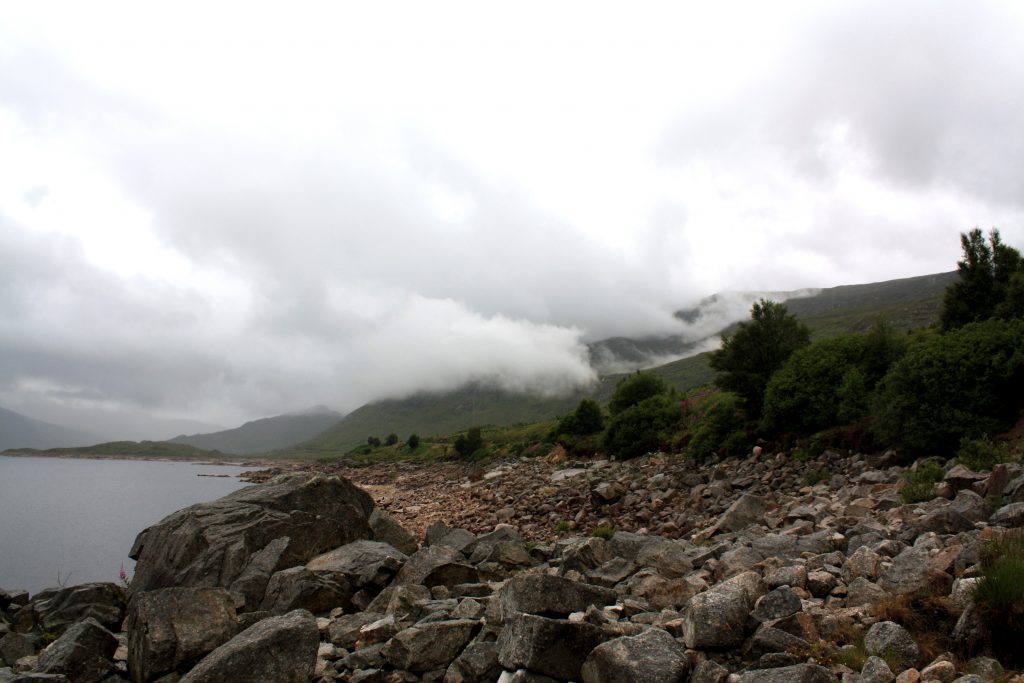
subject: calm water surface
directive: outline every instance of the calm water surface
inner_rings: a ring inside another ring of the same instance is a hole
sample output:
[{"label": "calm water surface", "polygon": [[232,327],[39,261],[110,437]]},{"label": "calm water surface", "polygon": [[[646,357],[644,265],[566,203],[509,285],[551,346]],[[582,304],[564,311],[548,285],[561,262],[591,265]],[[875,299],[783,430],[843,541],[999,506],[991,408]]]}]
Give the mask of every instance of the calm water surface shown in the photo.
[{"label": "calm water surface", "polygon": [[[197,502],[213,500],[246,485],[234,476],[249,468],[234,466],[211,466],[182,462],[68,459],[0,456],[0,588],[28,590],[34,593],[59,582],[69,585],[94,581],[117,581],[122,564],[130,576],[134,564],[127,555],[138,532],[177,510]],[[229,478],[196,476],[200,474],[232,474]]]}]

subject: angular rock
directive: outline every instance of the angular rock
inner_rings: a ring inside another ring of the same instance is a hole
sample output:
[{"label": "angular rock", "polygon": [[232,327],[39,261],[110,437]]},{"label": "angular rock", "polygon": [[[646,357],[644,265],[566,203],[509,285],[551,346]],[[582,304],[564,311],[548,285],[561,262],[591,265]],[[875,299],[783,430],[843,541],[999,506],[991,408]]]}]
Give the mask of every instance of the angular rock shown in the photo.
[{"label": "angular rock", "polygon": [[[197,504],[174,513],[141,533],[136,540],[131,556],[138,560],[131,586],[132,595],[164,587],[181,586],[228,588],[253,565],[252,578],[245,587],[247,602],[260,603],[265,590],[265,583],[273,572],[305,563],[320,553],[370,536],[369,517],[375,505],[367,493],[340,476],[294,475],[276,478],[269,484],[246,487],[213,502]],[[259,555],[275,541],[272,566],[266,567],[266,553]],[[257,579],[265,576],[263,586]]]},{"label": "angular rock", "polygon": [[386,542],[367,540],[359,540],[329,551],[311,559],[305,565],[308,570],[324,574],[335,575],[358,587],[369,585],[380,587],[384,586],[395,576],[408,560],[408,556]]},{"label": "angular rock", "polygon": [[0,659],[8,665],[13,666],[17,660],[23,657],[35,655],[41,646],[39,637],[34,635],[30,635],[14,632],[9,632],[0,639]]},{"label": "angular rock", "polygon": [[396,668],[416,672],[421,672],[447,668],[462,651],[479,627],[479,621],[467,619],[440,621],[421,624],[402,630],[389,640],[382,650],[383,657]]},{"label": "angular rock", "polygon": [[219,683],[236,680],[241,673],[248,683],[307,683],[314,671],[319,643],[319,635],[315,618],[306,610],[297,610],[287,614],[262,620],[236,636],[209,654],[181,679],[179,683]]},{"label": "angular rock", "polygon": [[890,593],[863,577],[858,577],[851,582],[847,587],[847,606],[852,607],[875,604],[890,597]]},{"label": "angular rock", "polygon": [[789,587],[780,587],[760,597],[755,604],[751,617],[760,622],[778,619],[798,613],[802,610],[802,604],[800,599]]},{"label": "angular rock", "polygon": [[711,659],[706,659],[695,667],[688,683],[725,683],[730,671]]},{"label": "angular rock", "polygon": [[750,525],[763,522],[767,507],[762,499],[756,496],[744,493],[722,514],[715,527],[720,531],[739,531]]},{"label": "angular rock", "polygon": [[502,672],[502,668],[498,660],[496,643],[492,641],[484,641],[478,640],[467,645],[459,655],[449,666],[445,673],[444,683],[490,683],[498,679]]},{"label": "angular rock", "polygon": [[989,523],[994,526],[998,526],[1012,528],[1024,526],[1024,502],[1012,502],[998,509],[989,519]]},{"label": "angular rock", "polygon": [[614,590],[573,581],[565,578],[546,574],[524,573],[511,578],[499,591],[495,599],[497,610],[497,623],[502,623],[519,613],[535,614],[551,617],[565,617],[574,612],[581,612],[592,606],[602,606],[614,604],[618,597]]},{"label": "angular rock", "polygon": [[838,679],[827,669],[817,665],[806,663],[772,669],[748,671],[739,676],[739,683],[838,683]]},{"label": "angular rock", "polygon": [[600,629],[590,623],[551,619],[529,614],[518,614],[510,620],[502,631],[497,642],[499,662],[507,669],[514,670],[522,668],[560,680],[579,680],[581,667],[592,650],[604,640]]},{"label": "angular rock", "polygon": [[895,680],[895,676],[886,661],[879,657],[875,656],[870,656],[866,661],[861,671],[860,676],[859,683],[891,683]]},{"label": "angular rock", "polygon": [[689,600],[707,587],[706,582],[698,578],[687,578],[667,579],[652,570],[642,570],[631,577],[626,586],[626,590],[629,595],[647,601],[651,608],[658,610],[667,608],[680,609],[684,607]]},{"label": "angular rock", "polygon": [[35,672],[45,674],[58,674],[66,676],[71,683],[101,683],[114,668],[112,658],[118,645],[117,638],[94,619],[90,617],[67,628],[61,636],[41,652]]},{"label": "angular rock", "polygon": [[201,658],[234,636],[238,629],[234,597],[224,588],[194,588],[182,587],[161,589],[136,595],[131,604],[128,622],[128,666],[134,683],[147,683],[169,673],[186,671]]},{"label": "angular rock", "polygon": [[479,578],[477,570],[466,562],[463,553],[445,546],[434,545],[421,548],[412,555],[396,576],[394,580],[396,584],[420,584],[429,587],[440,585],[451,587],[457,584],[477,582]]},{"label": "angular rock", "polygon": [[746,623],[755,602],[764,592],[764,587],[758,575],[752,571],[735,576],[692,598],[687,605],[683,620],[683,639],[688,648],[699,649],[736,646],[744,640]]},{"label": "angular rock", "polygon": [[126,612],[125,590],[112,582],[97,582],[44,590],[34,596],[28,606],[32,611],[36,622],[42,631],[59,634],[73,624],[90,617],[109,630],[115,632],[119,631]]},{"label": "angular rock", "polygon": [[418,549],[418,545],[412,535],[407,531],[390,515],[376,506],[370,514],[368,522],[372,532],[373,539],[389,544],[406,555],[412,554]]},{"label": "angular rock", "polygon": [[581,673],[584,683],[618,683],[624,681],[639,683],[675,683],[685,680],[691,664],[682,646],[665,631],[659,628],[651,628],[639,635],[616,638],[595,647],[583,664]]},{"label": "angular rock", "polygon": [[361,628],[380,619],[383,615],[379,613],[365,611],[340,616],[331,622],[328,628],[328,635],[330,642],[340,647],[350,649],[354,647],[360,636]]},{"label": "angular rock", "polygon": [[305,609],[316,614],[326,613],[337,607],[351,608],[352,589],[346,583],[316,574],[305,567],[299,566],[277,572],[271,576],[260,609],[275,614],[282,614],[298,609]]},{"label": "angular rock", "polygon": [[910,547],[899,553],[894,559],[889,569],[883,572],[877,583],[885,591],[895,594],[907,594],[925,590],[940,591],[947,594],[952,585],[953,577],[943,571],[936,570],[929,564],[930,554],[926,548],[918,547]]},{"label": "angular rock", "polygon": [[900,625],[890,621],[876,622],[869,628],[864,638],[864,645],[866,652],[870,655],[883,657],[896,662],[901,670],[916,666],[920,653],[918,646],[910,634]]}]

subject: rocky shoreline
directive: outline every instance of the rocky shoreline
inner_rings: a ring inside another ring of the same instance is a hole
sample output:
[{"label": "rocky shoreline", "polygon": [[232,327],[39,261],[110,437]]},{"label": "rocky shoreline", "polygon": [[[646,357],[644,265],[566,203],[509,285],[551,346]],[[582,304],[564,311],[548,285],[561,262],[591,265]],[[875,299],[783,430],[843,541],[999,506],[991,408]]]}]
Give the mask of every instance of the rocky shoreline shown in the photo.
[{"label": "rocky shoreline", "polygon": [[140,534],[131,553],[138,562],[130,587],[99,583],[28,593],[0,590],[0,683],[42,681],[78,683],[237,681],[544,683],[549,681],[717,683],[983,681],[1024,681],[1003,668],[1020,663],[1003,659],[971,599],[987,543],[1024,526],[1024,472],[1019,465],[1001,465],[983,474],[948,466],[930,501],[906,505],[898,495],[903,473],[892,454],[876,457],[827,453],[804,464],[784,455],[749,456],[704,464],[653,456],[625,462],[567,462],[559,455],[490,467],[389,465],[350,471],[326,465],[280,474],[266,482],[175,513]]}]

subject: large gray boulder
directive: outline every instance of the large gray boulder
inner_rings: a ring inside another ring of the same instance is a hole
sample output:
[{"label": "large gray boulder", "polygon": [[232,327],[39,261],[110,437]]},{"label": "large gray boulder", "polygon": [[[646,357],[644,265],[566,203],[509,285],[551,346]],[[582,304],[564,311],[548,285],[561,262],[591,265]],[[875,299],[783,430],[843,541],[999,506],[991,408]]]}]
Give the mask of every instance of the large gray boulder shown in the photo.
[{"label": "large gray boulder", "polygon": [[395,577],[395,584],[421,584],[428,587],[440,585],[451,587],[458,584],[478,582],[479,576],[477,569],[468,564],[464,555],[455,549],[440,545],[422,547],[410,556],[408,560]]},{"label": "large gray boulder", "polygon": [[234,636],[238,630],[234,598],[224,588],[202,588],[180,587],[162,589],[139,594],[132,600],[128,622],[128,666],[133,683],[147,683],[169,673],[186,671],[204,656]]},{"label": "large gray boulder", "polygon": [[496,642],[478,640],[466,646],[456,659],[452,661],[445,673],[444,683],[490,683],[496,680],[501,674],[502,668],[498,660]]},{"label": "large gray boulder", "polygon": [[745,626],[757,599],[764,594],[764,584],[756,572],[746,572],[721,583],[708,590],[693,597],[686,606],[683,621],[683,639],[688,648],[697,649],[730,647],[742,643],[745,638]]},{"label": "large gray boulder", "polygon": [[614,604],[618,598],[616,592],[611,589],[579,582],[553,575],[536,573],[527,573],[517,575],[508,581],[498,592],[494,602],[497,613],[492,610],[491,615],[496,623],[502,623],[520,612],[551,617],[566,617],[572,613],[584,611],[591,605],[599,607]]},{"label": "large gray boulder", "polygon": [[126,612],[125,590],[116,584],[107,582],[95,582],[60,588],[53,588],[42,591],[34,596],[28,606],[32,611],[35,622],[42,631],[56,634],[60,634],[71,625],[90,617],[94,619],[105,628],[115,632],[119,631]]},{"label": "large gray boulder", "polygon": [[905,549],[894,558],[890,567],[882,573],[877,583],[883,590],[893,594],[909,594],[927,590],[938,591],[948,594],[954,580],[950,574],[931,566],[931,555],[926,547],[910,547]]},{"label": "large gray boulder", "polygon": [[817,665],[805,663],[785,667],[748,671],[739,676],[740,683],[838,683],[838,679],[827,669]]},{"label": "large gray boulder", "polygon": [[400,631],[389,640],[382,650],[383,657],[396,668],[416,672],[421,672],[439,669],[446,669],[462,651],[479,627],[479,621],[468,619],[451,620],[422,623]]},{"label": "large gray boulder", "polygon": [[683,647],[667,632],[659,628],[652,628],[638,635],[619,637],[595,647],[582,666],[581,672],[584,683],[618,683],[626,680],[635,683],[680,683],[686,680],[690,664]]},{"label": "large gray boulder", "polygon": [[306,568],[312,571],[340,576],[358,587],[369,585],[384,586],[391,580],[408,560],[408,556],[387,542],[375,540],[359,540],[331,550],[313,558],[306,563]]},{"label": "large gray boulder", "polygon": [[314,672],[319,642],[319,634],[315,618],[306,610],[296,610],[285,615],[268,618],[258,622],[213,651],[181,679],[179,683],[220,683],[244,679],[248,683],[308,683]]},{"label": "large gray boulder", "polygon": [[518,614],[506,624],[499,637],[497,643],[499,661],[505,668],[513,671],[522,668],[560,680],[579,680],[581,667],[592,650],[604,640],[601,630],[590,623],[551,619],[535,615]]},{"label": "large gray boulder", "polygon": [[750,525],[763,522],[767,507],[762,499],[751,494],[743,494],[723,513],[716,525],[717,531],[739,531]]},{"label": "large gray boulder", "polygon": [[257,609],[264,596],[267,582],[274,572],[302,564],[321,553],[356,540],[370,538],[372,533],[368,521],[375,505],[367,493],[340,476],[294,475],[276,479],[268,484],[247,487],[213,502],[197,504],[174,513],[140,533],[130,555],[138,561],[131,587],[132,595],[165,587],[182,586],[228,588],[245,596],[247,610]]},{"label": "large gray boulder", "polygon": [[916,666],[920,655],[919,647],[906,629],[891,620],[874,623],[864,636],[864,648],[869,655],[883,657],[890,661],[894,661],[901,671]]},{"label": "large gray boulder", "polygon": [[282,614],[298,609],[305,609],[315,614],[326,613],[337,607],[351,608],[352,590],[344,579],[335,580],[326,576],[322,576],[300,566],[279,571],[271,576],[260,609],[275,614]]},{"label": "large gray boulder", "polygon": [[71,683],[100,683],[110,674],[114,667],[112,659],[118,645],[116,637],[93,618],[88,618],[70,627],[56,640],[40,653],[35,673],[58,674],[66,676]]}]

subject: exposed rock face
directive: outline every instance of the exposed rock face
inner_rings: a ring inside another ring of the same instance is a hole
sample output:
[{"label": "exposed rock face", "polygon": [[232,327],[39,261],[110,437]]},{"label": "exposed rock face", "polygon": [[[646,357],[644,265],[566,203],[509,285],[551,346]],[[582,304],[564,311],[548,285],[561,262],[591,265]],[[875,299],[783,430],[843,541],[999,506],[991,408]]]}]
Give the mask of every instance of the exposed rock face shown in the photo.
[{"label": "exposed rock face", "polygon": [[446,669],[461,652],[479,627],[479,622],[475,619],[459,619],[425,623],[399,631],[387,643],[381,651],[382,656],[397,669],[419,672],[440,669]]},{"label": "exposed rock face", "polygon": [[600,629],[588,623],[551,619],[533,615],[521,614],[512,618],[502,631],[497,644],[499,662],[507,669],[515,670],[521,668],[562,680],[573,680],[579,678],[582,665],[591,651],[605,639]]},{"label": "exposed rock face", "polygon": [[249,609],[256,609],[262,600],[267,582],[274,572],[302,564],[319,554],[350,542],[371,537],[369,519],[375,505],[367,493],[340,477],[297,475],[275,483],[247,487],[211,503],[198,504],[175,513],[139,534],[131,556],[138,561],[131,587],[132,595],[165,587],[185,586],[230,588],[244,594]]},{"label": "exposed rock face", "polygon": [[66,676],[71,683],[98,683],[104,680],[113,669],[111,659],[117,647],[117,638],[94,619],[90,617],[71,626],[55,641],[41,653],[35,671],[44,674],[60,674]]},{"label": "exposed rock face", "polygon": [[284,615],[261,620],[210,653],[181,679],[181,683],[222,683],[243,677],[248,683],[307,683],[314,671],[319,643],[319,636],[315,619],[312,614],[304,610],[297,610]]},{"label": "exposed rock face", "polygon": [[126,606],[124,589],[112,583],[89,583],[63,588],[54,588],[45,590],[35,595],[26,607],[32,610],[35,621],[43,631],[60,634],[71,625],[90,617],[109,630],[118,631],[125,614]]},{"label": "exposed rock face", "polygon": [[666,631],[656,628],[652,628],[639,635],[620,637],[601,644],[594,649],[584,663],[581,672],[584,683],[616,683],[622,681],[632,681],[636,683],[674,683],[685,680],[689,669],[689,661],[682,646]]},{"label": "exposed rock face", "polygon": [[161,589],[139,594],[132,600],[128,624],[128,664],[133,683],[147,683],[167,674],[186,671],[201,658],[234,636],[238,629],[234,599],[228,591],[222,588],[203,588],[182,587]]}]

